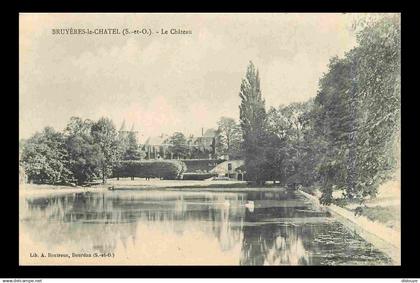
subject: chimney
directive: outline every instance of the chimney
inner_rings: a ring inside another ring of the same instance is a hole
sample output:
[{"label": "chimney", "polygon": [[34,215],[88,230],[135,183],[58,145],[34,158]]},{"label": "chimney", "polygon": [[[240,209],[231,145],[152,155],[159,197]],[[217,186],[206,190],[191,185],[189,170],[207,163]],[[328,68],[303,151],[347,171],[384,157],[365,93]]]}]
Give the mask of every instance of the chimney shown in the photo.
[{"label": "chimney", "polygon": [[204,135],[204,128],[202,128],[202,138]]}]

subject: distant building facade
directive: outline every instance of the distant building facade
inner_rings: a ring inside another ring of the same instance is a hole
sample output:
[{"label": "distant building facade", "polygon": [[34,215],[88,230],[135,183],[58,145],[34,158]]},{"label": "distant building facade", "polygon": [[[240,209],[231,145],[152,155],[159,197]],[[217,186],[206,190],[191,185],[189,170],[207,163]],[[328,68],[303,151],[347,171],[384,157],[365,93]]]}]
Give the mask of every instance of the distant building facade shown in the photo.
[{"label": "distant building facade", "polygon": [[173,159],[173,156],[169,150],[170,144],[165,143],[169,137],[168,135],[162,134],[159,136],[149,137],[145,140],[141,146],[144,151],[145,151],[146,155],[146,159]]},{"label": "distant building facade", "polygon": [[[202,129],[202,136],[195,138],[191,136],[187,139],[187,145],[189,149],[191,158],[200,159],[206,158],[210,159],[214,158],[215,154],[217,131],[214,129],[207,129],[204,133],[204,129]],[[141,144],[141,148],[145,151],[146,155],[146,159],[173,159],[174,156],[170,150],[171,145],[167,142],[170,136],[165,134],[162,134],[158,136],[151,136],[145,139]]]},{"label": "distant building facade", "polygon": [[203,128],[202,130],[202,136],[200,137],[198,137],[194,140],[193,145],[198,147],[199,149],[212,151],[213,150],[214,152],[214,147],[216,143],[217,131],[214,129],[208,129],[204,132]]}]

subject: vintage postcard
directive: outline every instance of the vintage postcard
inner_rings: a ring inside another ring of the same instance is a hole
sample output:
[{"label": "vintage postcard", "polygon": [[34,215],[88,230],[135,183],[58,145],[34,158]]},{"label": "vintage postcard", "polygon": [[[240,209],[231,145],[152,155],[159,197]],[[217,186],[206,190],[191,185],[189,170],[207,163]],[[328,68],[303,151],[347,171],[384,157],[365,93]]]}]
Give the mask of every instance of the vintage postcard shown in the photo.
[{"label": "vintage postcard", "polygon": [[397,265],[401,265],[400,192],[401,40],[400,14],[277,13],[20,13],[19,18],[19,265]]}]

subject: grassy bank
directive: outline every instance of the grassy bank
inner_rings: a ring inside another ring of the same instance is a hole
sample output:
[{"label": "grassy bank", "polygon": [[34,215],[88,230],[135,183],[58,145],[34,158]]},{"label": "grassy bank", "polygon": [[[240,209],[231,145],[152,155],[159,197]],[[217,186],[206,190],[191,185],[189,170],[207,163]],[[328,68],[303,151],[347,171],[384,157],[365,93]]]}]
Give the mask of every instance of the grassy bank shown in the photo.
[{"label": "grassy bank", "polygon": [[[373,198],[367,199],[363,205],[358,202],[354,202],[344,201],[342,194],[340,191],[333,192],[333,204],[348,210],[355,214],[367,217],[370,220],[384,225],[389,228],[400,231],[401,220],[400,205],[400,195],[401,191],[399,178],[396,178],[379,186],[377,195]],[[321,196],[321,192],[319,187],[304,187],[300,190],[318,198],[318,200]]]},{"label": "grassy bank", "polygon": [[360,203],[345,203],[340,201],[342,196],[338,193],[333,194],[335,197],[333,204],[329,206],[323,206],[319,204],[319,199],[321,194],[319,188],[302,188],[301,191],[305,196],[316,204],[327,210],[342,223],[351,230],[354,231],[366,240],[374,245],[388,255],[393,259],[394,264],[400,265],[400,248],[401,244],[400,231],[401,220],[400,215],[400,183],[398,179],[394,179],[383,184],[378,189],[378,193],[376,197],[366,201],[362,209],[358,209]]}]

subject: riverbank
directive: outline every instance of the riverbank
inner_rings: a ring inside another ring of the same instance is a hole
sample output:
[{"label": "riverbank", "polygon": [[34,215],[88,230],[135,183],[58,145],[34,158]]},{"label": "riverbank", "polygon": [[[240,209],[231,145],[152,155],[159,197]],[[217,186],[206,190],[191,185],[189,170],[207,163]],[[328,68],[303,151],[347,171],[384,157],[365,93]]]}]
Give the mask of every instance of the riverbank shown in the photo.
[{"label": "riverbank", "polygon": [[119,180],[115,179],[109,179],[106,184],[101,184],[88,187],[75,186],[75,187],[68,186],[50,185],[26,184],[20,184],[20,196],[37,196],[53,194],[63,194],[83,192],[94,192],[107,191],[111,188],[116,191],[123,190],[134,190],[175,189],[208,190],[218,190],[222,189],[237,190],[250,190],[246,181],[232,181],[226,180],[214,181],[206,180],[202,181],[188,180],[167,180],[153,179],[147,180],[143,178],[137,178],[133,180],[129,178],[124,178]]},{"label": "riverbank", "polygon": [[128,190],[151,189],[162,189],[166,188],[169,189],[192,188],[246,188],[248,185],[246,181],[228,180],[167,180],[153,179],[147,180],[143,178],[135,178],[133,181],[129,178],[120,178],[120,180],[112,179],[108,180],[107,184],[115,189],[113,190]]},{"label": "riverbank", "polygon": [[[175,194],[182,191],[195,192],[249,192],[253,191],[276,192],[286,189],[269,184],[263,187],[248,186],[247,182],[227,181],[189,181],[175,180],[171,181],[154,179],[150,180],[140,179],[131,180],[127,178],[118,180],[114,179],[110,179],[107,184],[88,187],[73,187],[29,184],[21,185],[20,192],[20,196],[41,197],[52,195],[85,192],[107,192],[107,194],[114,194],[107,189],[113,186],[115,191],[147,191],[160,190],[171,191]],[[340,207],[336,205],[326,206],[320,205],[318,197],[299,190],[298,193],[304,196],[322,210],[327,210],[350,231],[358,234],[366,241],[371,243],[378,249],[390,257],[395,265],[400,265],[400,233],[380,223],[371,220],[364,216],[355,216],[351,209]],[[291,204],[281,200],[277,202],[268,201],[264,202],[255,202],[255,208],[268,207],[276,207],[280,205],[287,208]],[[378,204],[378,200],[373,200],[370,202]],[[383,200],[383,194],[380,194],[380,200]],[[387,201],[390,201],[389,196]]]},{"label": "riverbank", "polygon": [[55,195],[60,194],[65,194],[83,192],[104,191],[108,189],[104,186],[85,187],[77,186],[73,187],[69,186],[49,185],[43,184],[19,184],[19,193],[20,197],[29,196],[41,196],[55,194]]},{"label": "riverbank", "polygon": [[[367,201],[366,206],[361,215],[355,215],[356,204],[351,204],[340,206],[333,204],[327,206],[321,205],[319,201],[320,193],[318,190],[312,191],[312,194],[300,190],[298,191],[320,209],[329,211],[335,218],[348,228],[353,231],[390,257],[395,265],[401,265],[401,243],[400,220],[400,185],[395,180],[386,183],[379,188],[378,192],[378,196],[374,199]],[[387,214],[381,213],[373,214],[372,211],[395,211],[397,210],[399,214],[393,214],[392,217]]]}]

